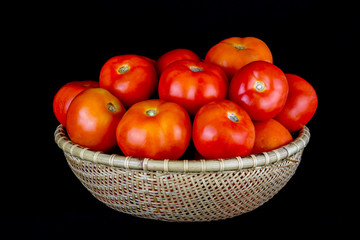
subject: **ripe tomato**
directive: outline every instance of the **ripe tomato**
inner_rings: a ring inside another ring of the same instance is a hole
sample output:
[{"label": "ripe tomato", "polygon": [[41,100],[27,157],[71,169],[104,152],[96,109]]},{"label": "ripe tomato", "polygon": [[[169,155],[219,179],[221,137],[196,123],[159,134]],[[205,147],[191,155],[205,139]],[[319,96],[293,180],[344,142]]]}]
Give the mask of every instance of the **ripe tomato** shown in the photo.
[{"label": "ripe tomato", "polygon": [[90,148],[95,151],[102,151],[106,152],[111,150],[117,145],[115,133],[117,125],[125,112],[125,109],[121,103],[116,97],[106,90],[101,88],[92,88],[84,91],[75,97],[69,108],[67,116],[67,133],[72,141],[84,147]]},{"label": "ripe tomato", "polygon": [[159,81],[158,91],[160,99],[175,102],[181,105],[188,111],[190,115],[195,115],[198,110],[202,106],[209,102],[221,99],[225,99],[227,96],[228,81],[226,76],[222,69],[215,65],[210,63],[197,62],[189,60],[181,60],[173,63],[166,68],[162,74]]},{"label": "ripe tomato", "polygon": [[218,100],[204,105],[197,113],[194,120],[192,134],[194,144],[199,154],[208,159],[229,158],[239,156],[245,156],[251,153],[255,139],[255,131],[254,126],[249,116],[244,109],[234,102],[227,100]]},{"label": "ripe tomato", "polygon": [[119,98],[123,105],[127,108],[134,104],[134,103],[148,99],[156,89],[158,81],[155,67],[151,62],[142,56],[134,55],[122,55],[110,58],[103,66],[100,72],[99,82],[101,87],[108,90],[114,95]]},{"label": "ripe tomato", "polygon": [[153,99],[137,103],[130,107],[119,123],[116,132],[117,141],[120,148],[125,155],[140,158],[167,159],[176,160],[184,153],[190,141],[191,135],[191,122],[188,114],[184,108],[177,104],[172,102],[168,102],[158,99]]},{"label": "ripe tomato", "polygon": [[277,121],[273,119],[268,120],[259,122],[254,122],[255,130],[255,142],[252,151],[253,155],[254,154],[270,151],[290,143],[293,139],[290,133],[282,124]]},{"label": "ripe tomato", "polygon": [[149,62],[154,65],[155,69],[156,67],[156,60],[150,58],[145,56],[139,56],[141,57]]},{"label": "ripe tomato", "polygon": [[273,60],[271,52],[267,45],[261,40],[257,38],[251,37],[239,38],[241,37],[232,37],[223,40],[211,48],[207,53],[205,59],[206,62],[210,62],[218,65],[222,67],[230,80],[235,73],[235,72],[250,62],[262,60],[271,63],[273,62]]},{"label": "ripe tomato", "polygon": [[159,75],[160,76],[164,69],[170,64],[176,61],[181,60],[186,60],[201,61],[200,57],[197,54],[190,50],[186,49],[175,49],[170,51],[169,51],[164,54],[158,59],[156,64]]},{"label": "ripe tomato", "polygon": [[285,105],[282,111],[274,118],[285,126],[290,132],[294,132],[301,129],[305,125],[309,122],[315,113],[318,105],[318,100],[317,95],[313,87],[307,81],[300,77],[296,75],[292,74],[286,74],[289,86],[289,92],[287,100]]},{"label": "ripe tomato", "polygon": [[55,116],[60,123],[65,126],[66,126],[66,117],[69,106],[73,99],[80,93],[85,90],[89,88],[95,88],[99,86],[99,82],[88,80],[90,81],[76,81],[70,82],[61,87],[56,94],[53,100],[53,109]]},{"label": "ripe tomato", "polygon": [[238,71],[233,78],[230,84],[229,91],[229,98],[243,107],[248,113],[253,120],[263,121],[275,117],[281,111],[285,104],[288,93],[288,83],[285,74],[276,66],[270,63],[262,61],[257,61],[248,64]]}]

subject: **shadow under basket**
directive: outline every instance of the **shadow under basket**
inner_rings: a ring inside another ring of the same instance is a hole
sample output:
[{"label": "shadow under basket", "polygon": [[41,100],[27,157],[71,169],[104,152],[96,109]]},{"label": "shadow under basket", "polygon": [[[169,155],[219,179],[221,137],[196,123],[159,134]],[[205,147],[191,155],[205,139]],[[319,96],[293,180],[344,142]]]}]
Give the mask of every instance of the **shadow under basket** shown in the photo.
[{"label": "shadow under basket", "polygon": [[280,148],[271,151],[245,157],[239,157],[228,159],[206,160],[164,160],[142,159],[122,156],[115,154],[106,154],[89,150],[71,142],[66,135],[64,127],[60,124],[55,131],[55,140],[59,147],[63,150],[68,163],[74,173],[77,177],[93,196],[111,208],[124,213],[139,217],[167,221],[189,222],[202,221],[210,221],[231,218],[253,210],[265,203],[275,195],[292,177],[300,163],[302,153],[310,138],[310,131],[305,125],[294,141]]}]

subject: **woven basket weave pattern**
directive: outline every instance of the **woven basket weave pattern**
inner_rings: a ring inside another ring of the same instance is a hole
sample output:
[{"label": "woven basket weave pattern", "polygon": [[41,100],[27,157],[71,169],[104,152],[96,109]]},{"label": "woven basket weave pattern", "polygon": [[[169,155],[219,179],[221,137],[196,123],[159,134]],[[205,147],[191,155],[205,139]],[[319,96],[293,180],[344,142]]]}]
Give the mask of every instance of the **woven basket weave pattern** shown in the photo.
[{"label": "woven basket weave pattern", "polygon": [[[68,151],[64,151],[67,162],[76,176],[91,193],[96,198],[108,206],[118,211],[140,217],[168,221],[210,221],[231,218],[253,210],[272,198],[289,180],[295,172],[300,162],[302,153],[310,134],[305,131],[307,140],[299,140],[304,143],[304,147],[299,147],[300,144],[295,144],[297,151],[284,159],[271,164],[267,163],[262,166],[252,167],[230,171],[199,171],[195,172],[179,171],[153,171],[141,169],[136,165],[131,165],[127,159],[127,168],[113,166],[114,156],[109,154],[110,164],[102,164],[97,161],[84,160],[85,151],[89,151],[71,143],[65,136],[62,128],[58,128],[55,134],[57,142],[62,149],[71,149]],[[280,156],[281,150],[274,155]],[[78,154],[72,154],[78,148]],[[164,168],[169,168],[167,162]],[[59,144],[64,139],[65,143]],[[143,167],[145,162],[141,161]],[[131,170],[129,166],[134,166]]]}]

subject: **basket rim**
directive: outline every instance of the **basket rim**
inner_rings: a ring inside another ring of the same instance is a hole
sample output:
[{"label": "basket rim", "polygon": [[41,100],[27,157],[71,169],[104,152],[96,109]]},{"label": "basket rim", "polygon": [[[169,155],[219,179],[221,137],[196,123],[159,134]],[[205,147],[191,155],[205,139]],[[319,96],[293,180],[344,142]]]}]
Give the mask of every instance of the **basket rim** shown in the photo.
[{"label": "basket rim", "polygon": [[117,154],[109,154],[98,151],[93,151],[89,149],[72,142],[66,135],[65,127],[61,124],[56,129],[54,134],[55,140],[59,148],[63,150],[65,154],[69,154],[86,161],[111,167],[125,169],[149,171],[178,172],[213,172],[232,171],[267,166],[285,159],[290,160],[289,157],[305,148],[310,139],[310,130],[306,125],[299,131],[299,135],[290,143],[274,150],[257,154],[256,155],[252,154],[248,156],[223,159],[203,160],[172,160],[166,159],[162,160],[158,160],[147,158],[136,158],[128,156],[124,156]]}]

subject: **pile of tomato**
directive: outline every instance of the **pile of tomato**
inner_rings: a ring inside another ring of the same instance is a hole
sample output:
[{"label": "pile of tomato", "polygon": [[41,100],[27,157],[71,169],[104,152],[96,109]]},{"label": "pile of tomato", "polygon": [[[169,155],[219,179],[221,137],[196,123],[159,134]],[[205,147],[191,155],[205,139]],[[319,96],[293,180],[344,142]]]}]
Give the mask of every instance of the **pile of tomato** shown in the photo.
[{"label": "pile of tomato", "polygon": [[204,60],[191,50],[185,49],[176,49],[165,53],[156,61],[147,57],[131,54],[111,57],[102,67],[98,81],[78,81],[70,82],[61,87],[54,97],[53,110],[58,121],[65,126],[70,139],[75,143],[95,151],[110,152],[117,149],[127,156],[142,158],[177,160],[182,157],[192,143],[195,149],[194,158],[207,159],[228,158],[260,153],[280,147],[292,141],[292,134],[308,123],[315,113],[319,101],[314,89],[305,79],[293,74],[286,74],[278,67],[274,65],[271,51],[262,40],[252,37],[233,37],[224,40],[213,46],[207,53]]}]

